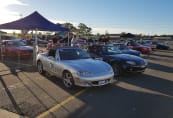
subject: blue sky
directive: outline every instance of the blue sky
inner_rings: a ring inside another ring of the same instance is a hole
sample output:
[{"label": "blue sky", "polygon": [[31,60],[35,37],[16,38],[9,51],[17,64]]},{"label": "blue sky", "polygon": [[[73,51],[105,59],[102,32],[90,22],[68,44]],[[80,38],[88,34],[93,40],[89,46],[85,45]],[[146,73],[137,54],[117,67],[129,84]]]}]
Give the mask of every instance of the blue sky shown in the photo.
[{"label": "blue sky", "polygon": [[[11,18],[7,17],[7,20],[1,21],[0,23],[4,23],[4,21],[10,21],[20,18],[19,14],[22,14],[23,17],[37,10],[39,12],[44,16],[50,20],[54,22],[70,22],[76,25],[79,23],[83,23],[92,28],[94,33],[106,33],[104,32],[112,33],[129,32],[133,33],[152,34],[173,34],[173,16],[170,11],[173,11],[173,0],[5,0],[6,2],[5,6],[0,5],[0,11],[6,11],[7,13],[3,18],[4,20],[7,15],[11,14]],[[2,10],[3,6],[5,8]],[[3,14],[0,12],[1,16]]]}]

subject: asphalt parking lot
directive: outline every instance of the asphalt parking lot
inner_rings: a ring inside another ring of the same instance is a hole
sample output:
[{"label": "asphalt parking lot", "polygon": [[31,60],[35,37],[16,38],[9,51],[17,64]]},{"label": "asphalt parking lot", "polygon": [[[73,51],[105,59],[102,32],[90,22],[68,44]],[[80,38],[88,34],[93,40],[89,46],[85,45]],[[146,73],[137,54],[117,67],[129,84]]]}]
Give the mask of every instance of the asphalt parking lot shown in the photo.
[{"label": "asphalt parking lot", "polygon": [[173,118],[173,53],[173,50],[156,50],[153,54],[148,56],[146,54],[144,57],[149,63],[147,70],[142,74],[128,74],[123,76],[119,78],[119,81],[109,85],[101,87],[85,88],[78,88],[71,90],[66,89],[61,82],[61,80],[50,76],[48,74],[44,75],[40,75],[34,67],[27,65],[19,67],[12,63],[0,62],[0,108],[9,111],[29,117],[56,118],[54,117],[61,118],[67,117],[72,118],[76,118],[80,117],[85,118],[106,118],[150,118]]}]

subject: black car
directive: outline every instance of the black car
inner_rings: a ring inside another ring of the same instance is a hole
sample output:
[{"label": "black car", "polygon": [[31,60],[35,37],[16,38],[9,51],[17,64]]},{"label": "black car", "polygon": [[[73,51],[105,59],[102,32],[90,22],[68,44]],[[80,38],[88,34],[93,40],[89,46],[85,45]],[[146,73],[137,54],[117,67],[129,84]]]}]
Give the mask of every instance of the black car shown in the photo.
[{"label": "black car", "polygon": [[142,58],[140,57],[127,54],[124,54],[120,51],[122,50],[117,49],[116,47],[112,45],[113,46],[109,45],[93,45],[88,47],[88,51],[91,55],[91,57],[95,58],[92,56],[97,55],[97,57],[101,57],[103,60],[104,61],[108,63],[112,66],[113,69],[116,74],[115,76],[121,75],[122,73],[127,72],[137,72],[139,73],[144,72],[147,67],[148,63]]},{"label": "black car", "polygon": [[158,43],[157,42],[156,49],[167,50],[169,49],[169,46],[163,43]]},{"label": "black car", "polygon": [[136,50],[131,49],[131,48],[126,45],[122,43],[114,43],[113,45],[119,49],[119,51],[120,49],[123,54],[128,54],[137,56],[141,56],[141,52]]}]

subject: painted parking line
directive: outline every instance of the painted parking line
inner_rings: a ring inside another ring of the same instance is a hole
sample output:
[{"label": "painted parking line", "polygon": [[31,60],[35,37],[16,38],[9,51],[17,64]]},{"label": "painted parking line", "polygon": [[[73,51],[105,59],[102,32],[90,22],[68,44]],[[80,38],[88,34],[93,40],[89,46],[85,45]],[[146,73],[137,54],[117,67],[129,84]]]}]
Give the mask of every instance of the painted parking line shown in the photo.
[{"label": "painted parking line", "polygon": [[75,99],[77,99],[75,98],[79,96],[87,90],[88,89],[84,89],[80,91],[72,96],[69,97],[60,103],[59,103],[53,107],[46,111],[37,116],[36,118],[43,118],[50,114],[51,113],[59,109],[65,105],[66,104]]}]

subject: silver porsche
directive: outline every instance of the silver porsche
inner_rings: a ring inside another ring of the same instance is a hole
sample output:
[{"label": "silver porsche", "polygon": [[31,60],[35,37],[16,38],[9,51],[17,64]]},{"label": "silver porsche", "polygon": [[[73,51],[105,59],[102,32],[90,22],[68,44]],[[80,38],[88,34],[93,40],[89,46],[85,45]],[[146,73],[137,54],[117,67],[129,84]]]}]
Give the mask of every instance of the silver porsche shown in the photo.
[{"label": "silver porsche", "polygon": [[52,75],[57,77],[58,78],[62,78],[63,82],[63,83],[67,88],[71,88],[75,86],[89,87],[94,86],[100,86],[112,83],[112,82],[116,81],[114,78],[114,74],[113,70],[111,66],[105,62],[101,61],[103,60],[92,59],[87,52],[80,48],[74,47],[59,47],[55,49],[49,49],[47,53],[41,53],[37,55],[37,68],[39,73],[42,74],[45,72],[47,72]]}]

